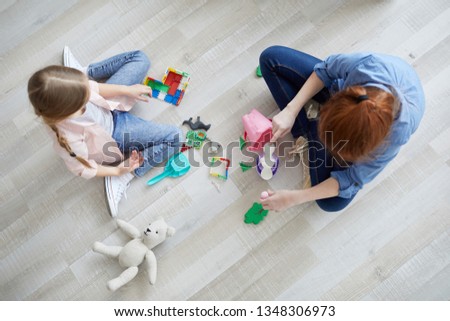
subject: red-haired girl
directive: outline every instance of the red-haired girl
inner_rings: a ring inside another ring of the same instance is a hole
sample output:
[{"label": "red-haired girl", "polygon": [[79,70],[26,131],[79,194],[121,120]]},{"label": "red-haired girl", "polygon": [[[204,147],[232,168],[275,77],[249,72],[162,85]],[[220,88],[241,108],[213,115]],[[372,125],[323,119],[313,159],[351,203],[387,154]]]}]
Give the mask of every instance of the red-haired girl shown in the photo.
[{"label": "red-haired girl", "polygon": [[[362,187],[380,173],[383,169],[398,153],[402,145],[406,143],[417,128],[424,113],[425,103],[423,90],[419,79],[413,68],[400,58],[382,54],[368,53],[342,54],[330,56],[323,61],[305,53],[290,48],[274,46],[266,49],[260,56],[260,66],[262,74],[281,112],[273,118],[273,142],[291,132],[296,141],[307,140],[309,164],[303,164],[309,167],[310,178],[312,187],[299,190],[268,191],[269,197],[260,200],[265,208],[272,210],[282,210],[306,202],[315,200],[324,211],[339,211],[346,207]],[[322,105],[318,118],[309,119],[303,107],[311,98]]]}]

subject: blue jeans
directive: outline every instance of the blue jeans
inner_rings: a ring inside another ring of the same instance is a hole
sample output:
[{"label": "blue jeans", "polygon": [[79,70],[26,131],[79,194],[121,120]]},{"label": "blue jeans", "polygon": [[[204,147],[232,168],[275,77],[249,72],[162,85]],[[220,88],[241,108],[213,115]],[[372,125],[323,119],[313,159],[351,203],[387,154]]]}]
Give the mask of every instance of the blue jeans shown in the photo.
[{"label": "blue jeans", "polygon": [[[181,130],[175,126],[169,125],[158,124],[154,122],[142,119],[127,112],[113,110],[113,116],[114,128],[112,137],[117,143],[119,148],[125,156],[128,156],[132,150],[142,151],[144,161],[142,165],[134,171],[136,176],[142,176],[152,168],[163,162],[178,151],[181,145],[180,141],[182,136]],[[89,65],[87,71],[89,77],[97,81],[104,81],[109,84],[132,85],[141,83],[146,75],[150,66],[150,62],[146,55],[140,51],[133,51],[120,54],[99,62],[95,63]]]},{"label": "blue jeans", "polygon": [[[287,105],[295,96],[306,81],[313,72],[315,64],[321,61],[317,58],[307,54],[290,48],[279,46],[274,46],[268,48],[263,51],[260,57],[260,66],[263,77],[280,110],[283,110]],[[317,120],[309,120],[303,107],[295,120],[293,127],[291,131],[294,138],[301,136],[307,137],[308,141],[309,167],[311,179],[311,184],[314,186],[329,178],[332,171],[337,171],[345,169],[337,164],[321,142],[318,135],[318,125]],[[344,198],[336,196],[331,198],[316,200],[319,207],[325,211],[338,211],[343,209],[350,203],[353,198]],[[312,98],[320,104],[324,104],[330,97],[328,89],[324,88]]]}]

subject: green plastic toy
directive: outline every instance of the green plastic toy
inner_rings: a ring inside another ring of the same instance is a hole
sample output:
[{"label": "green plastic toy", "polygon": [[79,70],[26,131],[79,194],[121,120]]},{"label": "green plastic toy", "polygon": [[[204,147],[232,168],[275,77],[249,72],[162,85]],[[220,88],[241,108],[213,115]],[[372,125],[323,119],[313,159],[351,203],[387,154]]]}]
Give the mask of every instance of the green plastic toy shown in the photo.
[{"label": "green plastic toy", "polygon": [[258,67],[256,69],[256,73],[257,77],[262,77],[262,75],[261,70],[259,64]]},{"label": "green plastic toy", "polygon": [[200,149],[207,137],[207,135],[205,130],[198,130],[194,131],[192,130],[187,132],[186,137],[186,146],[191,147],[193,147],[197,149]]},{"label": "green plastic toy", "polygon": [[269,211],[263,209],[262,204],[255,202],[251,208],[245,213],[244,222],[247,224],[253,223],[254,224],[259,224],[264,218],[268,213]]},{"label": "green plastic toy", "polygon": [[243,163],[245,162],[240,162],[239,164],[243,172],[244,172],[252,168],[254,166]]},{"label": "green plastic toy", "polygon": [[242,149],[246,146],[246,142],[242,136],[240,136],[240,140],[239,142],[240,146],[240,150],[244,150]]}]

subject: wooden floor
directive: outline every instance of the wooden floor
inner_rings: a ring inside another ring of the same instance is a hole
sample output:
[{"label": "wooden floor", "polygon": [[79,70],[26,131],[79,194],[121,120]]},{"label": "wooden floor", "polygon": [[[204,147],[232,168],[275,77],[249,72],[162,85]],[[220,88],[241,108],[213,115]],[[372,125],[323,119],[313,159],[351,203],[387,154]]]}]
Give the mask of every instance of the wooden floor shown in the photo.
[{"label": "wooden floor", "polygon": [[[5,0],[0,3],[0,66],[1,70],[0,133],[1,182],[0,187],[0,300],[450,300],[450,63],[450,4],[449,0],[341,1],[200,0],[184,1],[25,1]],[[147,119],[180,125],[186,118],[200,116],[212,125],[209,136],[225,145],[237,143],[243,131],[241,117],[255,107],[266,115],[272,115],[278,110],[262,79],[254,76],[260,52],[270,45],[279,44],[293,47],[323,58],[333,53],[371,50],[398,55],[413,65],[422,79],[427,99],[426,113],[419,129],[388,168],[363,190],[345,211],[334,214],[322,212],[313,202],[280,213],[272,212],[258,226],[243,223],[244,214],[264,189],[299,188],[303,180],[301,167],[283,169],[269,183],[260,179],[254,170],[242,172],[238,164],[242,157],[238,148],[233,149],[233,163],[228,181],[213,185],[206,166],[194,167],[185,177],[165,180],[150,188],[145,181],[162,170],[157,169],[134,181],[120,207],[120,217],[140,228],[160,216],[177,229],[177,233],[154,250],[159,263],[156,285],[149,285],[143,268],[129,284],[114,293],[107,291],[106,282],[121,273],[118,262],[91,251],[94,240],[121,246],[128,240],[116,227],[106,209],[101,179],[86,180],[72,175],[53,151],[43,125],[34,115],[26,93],[26,84],[30,75],[41,66],[61,63],[61,51],[66,43],[84,65],[123,51],[142,49],[152,60],[151,76],[160,79],[168,65],[191,72],[191,84],[181,106],[177,108],[153,99],[150,104],[139,103],[132,112]]]}]

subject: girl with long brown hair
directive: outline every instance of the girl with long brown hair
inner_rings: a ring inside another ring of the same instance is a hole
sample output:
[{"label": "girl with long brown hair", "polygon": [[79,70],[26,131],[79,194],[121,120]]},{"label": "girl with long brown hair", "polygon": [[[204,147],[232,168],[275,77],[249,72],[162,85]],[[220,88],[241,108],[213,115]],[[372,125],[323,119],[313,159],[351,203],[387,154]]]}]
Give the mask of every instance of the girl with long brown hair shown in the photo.
[{"label": "girl with long brown hair", "polygon": [[147,56],[141,51],[126,52],[96,63],[83,68],[66,46],[63,53],[64,66],[49,66],[34,73],[28,81],[28,94],[36,115],[41,117],[49,130],[49,135],[53,139],[56,152],[64,161],[69,170],[76,175],[89,179],[95,177],[104,177],[105,194],[110,215],[114,217],[118,215],[118,205],[134,176],[143,176],[146,172],[179,150],[180,144],[180,130],[174,126],[158,124],[136,117],[128,112],[138,100],[147,101],[152,92],[150,88],[141,84],[150,66]]},{"label": "girl with long brown hair", "polygon": [[[260,66],[262,74],[277,104],[281,111],[273,119],[273,142],[291,132],[299,145],[306,144],[308,148],[308,163],[302,165],[309,167],[310,180],[312,187],[296,190],[269,191],[261,201],[265,209],[282,210],[306,202],[314,200],[324,211],[339,211],[346,207],[364,185],[374,179],[395,156],[417,128],[424,113],[425,103],[423,90],[419,79],[412,67],[399,58],[383,54],[367,53],[343,54],[333,55],[323,60],[293,49],[280,46],[274,46],[266,49],[260,56]],[[311,99],[322,104],[318,117],[309,119],[303,106]]]}]

